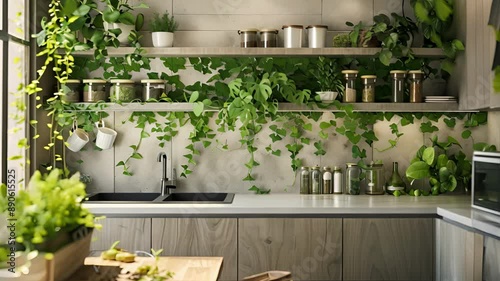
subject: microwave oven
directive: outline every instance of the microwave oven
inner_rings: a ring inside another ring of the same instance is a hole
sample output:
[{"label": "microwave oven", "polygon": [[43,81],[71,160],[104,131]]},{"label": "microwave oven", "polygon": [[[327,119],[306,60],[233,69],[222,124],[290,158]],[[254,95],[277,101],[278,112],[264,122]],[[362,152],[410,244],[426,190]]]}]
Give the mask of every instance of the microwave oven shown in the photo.
[{"label": "microwave oven", "polygon": [[500,152],[474,152],[472,164],[472,207],[484,211],[498,215],[500,215]]}]

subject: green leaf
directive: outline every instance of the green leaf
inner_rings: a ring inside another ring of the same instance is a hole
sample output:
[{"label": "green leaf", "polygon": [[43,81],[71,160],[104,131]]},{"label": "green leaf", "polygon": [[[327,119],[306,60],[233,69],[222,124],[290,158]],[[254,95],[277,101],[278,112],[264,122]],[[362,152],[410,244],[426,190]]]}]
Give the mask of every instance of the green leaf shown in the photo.
[{"label": "green leaf", "polygon": [[119,22],[128,25],[135,25],[135,16],[129,12],[125,12],[120,15],[118,19]]},{"label": "green leaf", "polygon": [[450,128],[454,128],[456,124],[456,119],[454,118],[445,118],[444,121],[446,125]]},{"label": "green leaf", "polygon": [[434,126],[429,120],[428,122],[422,123],[420,127],[421,132],[424,133],[432,133],[438,131],[439,131],[438,127]]},{"label": "green leaf", "polygon": [[435,158],[435,150],[433,147],[429,147],[425,149],[423,153],[422,158],[427,164],[427,165],[432,166],[434,162]]},{"label": "green leaf", "polygon": [[135,152],[137,153],[133,153],[131,156],[131,158],[138,159],[143,159],[143,156],[139,153]]},{"label": "green leaf", "polygon": [[471,136],[472,132],[470,130],[466,130],[462,132],[462,137],[463,139],[467,139]]},{"label": "green leaf", "polygon": [[257,194],[268,194],[272,191],[270,189],[266,190],[258,187],[254,185],[247,190],[252,191],[254,191],[256,195]]},{"label": "green leaf", "polygon": [[434,0],[434,8],[437,16],[440,20],[444,22],[447,21],[453,12],[453,11],[452,7],[448,4],[447,0]]},{"label": "green leaf", "polygon": [[446,166],[448,162],[448,157],[444,154],[442,154],[438,156],[437,161],[437,167],[439,168],[446,167]]},{"label": "green leaf", "polygon": [[393,56],[392,52],[390,50],[384,49],[384,50],[380,52],[379,58],[381,63],[387,66],[389,66],[392,58]]},{"label": "green leaf", "polygon": [[457,171],[457,166],[454,161],[450,160],[449,160],[446,165],[447,169],[449,170],[452,175],[455,175]]},{"label": "green leaf", "polygon": [[430,167],[426,162],[420,161],[418,161],[413,163],[407,168],[406,172],[406,176],[410,179],[419,179],[426,178],[430,177]]},{"label": "green leaf", "polygon": [[493,86],[496,93],[500,93],[500,66],[498,66],[495,68],[495,72],[493,80]]},{"label": "green leaf", "polygon": [[[73,13],[73,15],[80,17],[82,17],[86,15],[90,12],[91,8],[90,6],[86,5],[82,5],[76,9]],[[71,2],[70,0],[69,2]]]},{"label": "green leaf", "polygon": [[111,10],[112,9],[106,8],[103,13],[103,17],[104,21],[109,23],[113,23],[117,22],[119,17],[120,17],[120,12]]},{"label": "green leaf", "polygon": [[439,180],[442,184],[443,183],[448,181],[451,174],[447,167],[443,167],[439,169]]},{"label": "green leaf", "polygon": [[192,93],[191,93],[189,101],[191,103],[193,103],[197,101],[199,97],[199,93],[200,92],[196,91]]}]

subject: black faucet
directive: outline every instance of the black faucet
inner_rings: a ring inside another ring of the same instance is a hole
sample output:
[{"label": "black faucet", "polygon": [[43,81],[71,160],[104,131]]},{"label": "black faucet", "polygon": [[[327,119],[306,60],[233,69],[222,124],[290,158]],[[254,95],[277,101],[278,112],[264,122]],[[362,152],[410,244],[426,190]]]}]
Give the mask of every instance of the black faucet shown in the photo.
[{"label": "black faucet", "polygon": [[162,163],[162,176],[160,184],[160,188],[161,196],[167,195],[170,194],[170,188],[167,188],[167,184],[168,180],[167,175],[167,156],[165,152],[161,152],[158,154],[157,161]]}]

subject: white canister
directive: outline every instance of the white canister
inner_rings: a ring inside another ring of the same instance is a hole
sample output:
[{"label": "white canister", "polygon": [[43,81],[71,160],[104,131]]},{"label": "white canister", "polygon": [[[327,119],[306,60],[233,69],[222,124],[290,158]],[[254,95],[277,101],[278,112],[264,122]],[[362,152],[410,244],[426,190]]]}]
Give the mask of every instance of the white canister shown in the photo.
[{"label": "white canister", "polygon": [[282,28],[284,32],[284,47],[287,48],[301,48],[302,46],[302,42],[303,26],[301,25],[284,25]]},{"label": "white canister", "polygon": [[326,47],[326,35],[328,28],[328,26],[324,25],[311,25],[306,28],[308,31],[308,36],[309,48],[322,48]]}]

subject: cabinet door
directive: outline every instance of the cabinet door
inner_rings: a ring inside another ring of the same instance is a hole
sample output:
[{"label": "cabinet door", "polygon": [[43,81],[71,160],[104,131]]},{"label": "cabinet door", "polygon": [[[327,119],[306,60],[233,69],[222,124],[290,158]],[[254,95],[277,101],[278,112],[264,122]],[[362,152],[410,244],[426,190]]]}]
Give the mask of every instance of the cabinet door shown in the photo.
[{"label": "cabinet door", "polygon": [[496,281],[500,280],[500,240],[495,239],[487,236],[484,240],[484,250],[485,248],[484,255],[484,274],[483,272],[484,281]]},{"label": "cabinet door", "polygon": [[153,218],[152,243],[154,249],[163,249],[162,255],[169,256],[214,256],[223,257],[223,265],[219,280],[237,280],[237,265],[236,261],[237,255],[237,219],[209,218],[169,218],[159,219]]},{"label": "cabinet door", "polygon": [[482,269],[483,236],[444,221],[440,219],[436,219],[436,281],[481,281]]},{"label": "cabinet door", "polygon": [[120,241],[119,246],[129,251],[141,250],[144,251],[149,252],[151,248],[151,218],[107,218],[99,221],[103,226],[102,230],[94,230],[91,247],[91,251],[97,251],[92,254],[95,255],[101,251],[107,250],[116,241]]},{"label": "cabinet door", "polygon": [[342,226],[341,219],[279,218],[261,218],[257,219],[239,219],[238,239],[239,243],[238,252],[238,279],[258,273],[271,270],[282,270],[292,272],[293,280],[341,280],[342,244]]},{"label": "cabinet door", "polygon": [[344,280],[432,280],[433,260],[433,219],[396,218],[376,219],[344,219],[343,228],[343,274]]}]

